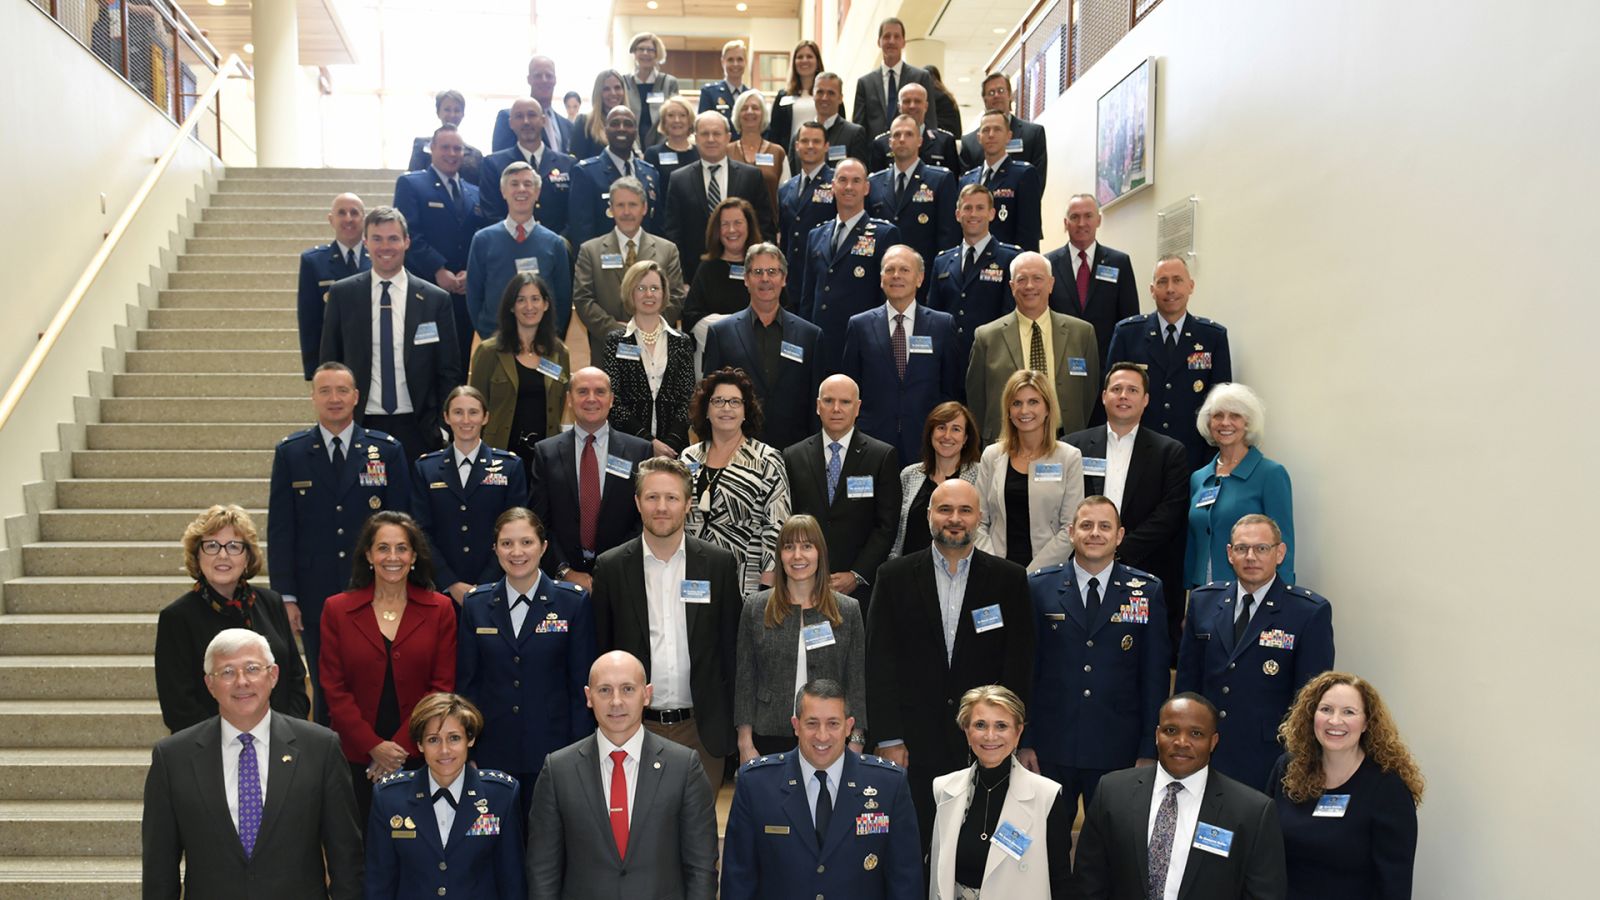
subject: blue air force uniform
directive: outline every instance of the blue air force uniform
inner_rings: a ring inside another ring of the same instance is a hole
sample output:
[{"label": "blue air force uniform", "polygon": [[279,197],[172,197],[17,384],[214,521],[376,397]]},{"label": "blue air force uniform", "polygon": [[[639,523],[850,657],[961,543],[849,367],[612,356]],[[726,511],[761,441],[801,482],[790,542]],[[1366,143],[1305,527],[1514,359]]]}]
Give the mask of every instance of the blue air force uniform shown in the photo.
[{"label": "blue air force uniform", "polygon": [[522,821],[519,817],[521,787],[515,778],[494,769],[475,769],[469,765],[457,777],[462,786],[446,842],[441,839],[428,770],[404,770],[391,774],[375,786],[366,834],[365,893],[366,900],[435,900],[439,897],[467,897],[488,900],[523,900],[527,897]]},{"label": "blue air force uniform", "polygon": [[[567,230],[572,171],[578,162],[572,157],[544,146],[538,164],[534,166],[541,179],[541,186],[534,213],[536,221],[558,235]],[[530,160],[518,145],[486,156],[480,170],[479,187],[480,191],[479,212],[485,227],[508,217],[508,207],[500,187],[500,178],[505,168],[514,162]]]},{"label": "blue air force uniform", "polygon": [[1124,361],[1139,364],[1148,374],[1150,400],[1140,423],[1182,443],[1186,449],[1191,471],[1201,468],[1213,459],[1216,452],[1197,431],[1195,419],[1207,393],[1214,385],[1233,381],[1227,329],[1220,324],[1188,313],[1177,333],[1177,350],[1169,352],[1163,339],[1166,323],[1157,312],[1123,319],[1115,325],[1104,366]]},{"label": "blue air force uniform", "polygon": [[800,295],[804,267],[807,238],[812,229],[835,218],[836,208],[832,192],[833,166],[824,163],[815,176],[808,190],[802,192],[803,173],[795,175],[780,186],[778,194],[778,228],[777,243],[785,253],[788,269],[786,286],[789,306],[794,304]]},{"label": "blue air force uniform", "polygon": [[[950,170],[953,175],[960,176],[966,168],[960,154],[956,137],[949,132],[939,128],[924,128],[918,156],[922,162]],[[874,138],[868,160],[864,160],[868,165],[870,172],[882,171],[893,165],[889,134],[885,131]]]},{"label": "blue air force uniform", "polygon": [[[573,246],[580,246],[586,241],[609,232],[615,227],[609,207],[609,193],[612,182],[623,176],[607,152],[603,152],[580,161],[572,171],[566,236]],[[664,219],[664,197],[658,172],[649,163],[639,159],[632,159],[633,174],[645,186],[648,209],[642,226],[644,230],[653,234],[660,234],[660,224]]]},{"label": "blue air force uniform", "polygon": [[1175,690],[1199,692],[1218,706],[1220,740],[1210,763],[1220,772],[1257,789],[1264,789],[1273,766],[1282,749],[1276,740],[1277,728],[1300,688],[1311,678],[1333,667],[1335,655],[1331,604],[1308,588],[1287,585],[1276,577],[1256,603],[1242,642],[1234,643],[1235,618],[1239,608],[1239,585],[1233,580],[1214,582],[1192,590],[1178,657]]},{"label": "blue air force uniform", "polygon": [[464,488],[452,446],[428,453],[416,460],[411,505],[412,514],[428,539],[434,564],[436,584],[446,588],[459,582],[475,586],[492,582],[501,575],[494,547],[494,522],[505,509],[528,504],[528,486],[523,464],[517,454],[480,444]]},{"label": "blue air force uniform", "polygon": [[899,230],[894,225],[863,212],[837,250],[833,246],[836,217],[814,228],[807,237],[804,269],[799,299],[792,302],[794,311],[821,329],[823,338],[818,345],[820,364],[819,379],[841,371],[844,343],[848,322],[851,317],[881,304],[880,263],[889,247],[901,242]]},{"label": "blue air force uniform", "polygon": [[767,756],[750,761],[740,768],[725,834],[722,862],[721,897],[725,900],[922,900],[925,896],[919,830],[904,770],[875,756],[845,750],[840,786],[830,785],[833,811],[820,848],[798,751]]},{"label": "blue air force uniform", "polygon": [[363,244],[354,250],[358,264],[352,268],[335,241],[308,249],[300,257],[297,298],[297,321],[305,380],[310,381],[320,361],[321,335],[328,289],[334,282],[370,269],[370,259]]},{"label": "blue air force uniform", "polygon": [[727,80],[723,79],[703,86],[700,90],[697,113],[701,113],[714,110],[728,119],[730,134],[736,130],[733,120],[733,102],[739,93],[749,89],[748,86],[736,92],[730,85]]},{"label": "blue air force uniform", "polygon": [[935,259],[928,281],[932,284],[927,297],[927,306],[950,314],[954,319],[960,343],[960,357],[964,362],[970,358],[977,328],[1012,312],[1016,306],[1011,292],[1009,269],[1012,261],[1022,250],[1015,245],[1003,243],[992,236],[976,256],[974,267],[964,268],[966,245],[964,239],[954,247],[941,252]]},{"label": "blue air force uniform", "polygon": [[[934,260],[941,248],[952,246],[962,240],[956,216],[958,181],[949,170],[919,161],[908,177],[906,189],[896,197],[896,188],[899,172],[893,166],[869,176],[870,193],[866,207],[870,215],[893,223],[899,231],[899,242],[913,247],[923,259],[925,273],[932,270]],[[919,300],[925,299],[929,290],[926,278],[918,294]]]},{"label": "blue air force uniform", "polygon": [[[1006,156],[987,183],[992,194],[996,215],[989,229],[997,239],[1038,253],[1042,239],[1042,202],[1043,182],[1038,170],[1027,163]],[[961,187],[982,182],[985,169],[981,163],[961,177]]]}]

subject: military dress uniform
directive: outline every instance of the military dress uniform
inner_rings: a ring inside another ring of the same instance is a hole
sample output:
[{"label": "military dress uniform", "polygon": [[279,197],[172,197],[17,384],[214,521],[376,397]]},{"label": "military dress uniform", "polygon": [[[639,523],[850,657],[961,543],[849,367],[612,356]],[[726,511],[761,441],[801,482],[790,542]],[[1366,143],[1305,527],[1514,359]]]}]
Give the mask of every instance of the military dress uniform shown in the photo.
[{"label": "military dress uniform", "polygon": [[[924,128],[918,156],[924,163],[950,170],[952,174],[958,177],[965,171],[966,167],[960,155],[958,141],[954,135],[942,128]],[[890,168],[892,161],[889,135],[886,131],[873,139],[869,161],[865,160],[871,173]]]},{"label": "military dress uniform", "polygon": [[977,253],[973,267],[964,268],[965,241],[943,251],[936,257],[928,281],[932,283],[927,300],[927,306],[950,314],[955,318],[957,334],[960,340],[960,355],[963,362],[969,360],[977,328],[1012,312],[1016,308],[1010,286],[1010,263],[1021,251],[1020,247],[1002,242],[992,236],[981,253]]},{"label": "military dress uniform", "polygon": [[297,319],[303,367],[306,380],[311,380],[320,361],[321,335],[328,289],[334,282],[370,269],[371,263],[364,244],[353,251],[358,264],[352,268],[335,241],[308,249],[300,257],[297,297]]},{"label": "military dress uniform", "polygon": [[740,770],[723,840],[721,900],[923,900],[925,895],[919,830],[904,771],[886,760],[846,749],[839,786],[833,792],[828,828],[819,841],[797,751],[761,757],[744,764]]},{"label": "military dress uniform", "polygon": [[786,285],[788,305],[792,306],[799,298],[804,267],[807,239],[812,228],[836,218],[836,207],[832,191],[833,166],[824,163],[812,180],[809,190],[802,191],[803,174],[797,174],[780,186],[778,194],[778,228],[777,243],[785,253],[788,269]]},{"label": "military dress uniform", "polygon": [[1039,252],[1042,239],[1042,202],[1043,182],[1037,169],[1025,162],[1007,157],[1003,159],[988,182],[983,182],[984,168],[983,163],[967,172],[960,179],[961,188],[971,184],[985,183],[990,189],[996,214],[989,231],[998,239],[1030,251]]},{"label": "military dress uniform", "polygon": [[1210,762],[1220,772],[1258,790],[1264,789],[1274,763],[1283,750],[1277,741],[1277,728],[1300,688],[1313,677],[1333,667],[1335,656],[1331,604],[1308,588],[1288,585],[1276,577],[1256,605],[1242,641],[1235,643],[1234,636],[1239,591],[1237,581],[1217,581],[1192,590],[1179,653],[1174,690],[1200,692],[1218,707],[1220,740]]},{"label": "military dress uniform", "polygon": [[455,462],[453,445],[425,454],[416,461],[412,487],[411,512],[429,541],[435,572],[435,583],[444,589],[458,582],[476,586],[499,579],[500,570],[494,548],[494,522],[504,510],[528,504],[528,484],[522,461],[516,454],[491,447],[481,442],[465,486]]},{"label": "military dress uniform", "polygon": [[[925,273],[932,270],[934,260],[941,248],[952,246],[961,240],[961,233],[955,216],[958,188],[957,179],[949,170],[919,162],[909,176],[905,191],[897,193],[896,188],[899,172],[892,167],[869,176],[870,193],[867,203],[868,215],[893,223],[900,233],[898,242],[912,247],[923,259]],[[926,300],[930,280],[925,278],[918,294],[919,301]]]},{"label": "military dress uniform", "polygon": [[376,784],[366,834],[365,897],[369,900],[436,900],[440,897],[462,897],[489,900],[523,900],[527,897],[522,820],[519,815],[521,788],[517,780],[501,771],[467,766],[460,772],[461,790],[446,841],[441,838],[427,770],[400,770]]},{"label": "military dress uniform", "polygon": [[1214,385],[1233,381],[1227,329],[1219,323],[1189,313],[1186,317],[1174,351],[1165,346],[1163,336],[1166,323],[1157,312],[1123,319],[1116,325],[1111,338],[1105,366],[1124,361],[1139,364],[1148,374],[1150,400],[1140,423],[1184,444],[1192,472],[1212,460],[1216,452],[1196,430],[1196,417],[1207,393]]},{"label": "military dress uniform", "polygon": [[[541,186],[534,213],[537,222],[559,235],[567,229],[572,170],[578,162],[572,157],[544,146],[536,168],[541,180]],[[528,160],[519,145],[495,153],[485,158],[478,184],[480,189],[479,213],[486,228],[507,218],[509,211],[500,186],[501,174],[513,162]]]},{"label": "military dress uniform", "polygon": [[818,346],[820,362],[819,379],[840,372],[847,325],[851,316],[884,303],[880,285],[880,263],[889,247],[901,242],[898,228],[887,222],[864,213],[837,248],[833,244],[836,218],[813,228],[807,238],[804,269],[800,297],[791,301],[793,311],[819,327],[824,335]]},{"label": "military dress uniform", "polygon": [[[579,161],[571,173],[566,237],[574,247],[581,246],[584,242],[609,232],[615,227],[609,207],[609,193],[612,183],[623,176],[607,153],[601,153]],[[633,176],[640,180],[646,191],[647,213],[642,226],[644,231],[659,235],[664,216],[664,196],[659,174],[653,166],[641,159],[634,159],[630,161]]]},{"label": "military dress uniform", "polygon": [[700,90],[697,113],[701,113],[714,110],[728,119],[730,134],[736,132],[733,114],[732,104],[739,93],[749,90],[748,86],[736,91],[723,79],[703,86]]}]

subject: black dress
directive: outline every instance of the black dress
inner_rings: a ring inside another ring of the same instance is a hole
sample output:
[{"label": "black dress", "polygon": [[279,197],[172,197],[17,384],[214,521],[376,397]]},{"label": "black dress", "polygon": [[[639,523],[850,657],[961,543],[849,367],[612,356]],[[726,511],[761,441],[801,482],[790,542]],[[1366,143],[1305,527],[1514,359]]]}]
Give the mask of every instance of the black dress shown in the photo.
[{"label": "black dress", "polygon": [[[659,176],[659,182],[663,190],[670,181],[671,174],[681,168],[699,160],[697,147],[691,143],[687,149],[682,151],[674,150],[663,141],[646,149],[643,155],[644,159],[657,169]],[[661,153],[675,154],[676,158],[671,161],[662,161]]]},{"label": "black dress", "polygon": [[1019,472],[1007,462],[1004,496],[1007,522],[1006,529],[1006,559],[1026,567],[1033,558],[1029,504],[1029,477],[1027,472]]},{"label": "black dress", "polygon": [[311,710],[306,688],[306,671],[296,647],[281,596],[270,589],[251,587],[256,597],[247,623],[236,613],[211,602],[198,590],[188,592],[160,611],[154,659],[159,702],[164,723],[173,733],[217,714],[217,703],[205,686],[202,670],[205,648],[218,633],[227,628],[248,627],[266,637],[279,670],[279,678],[269,700],[272,710],[303,720]]},{"label": "black dress", "polygon": [[1324,791],[1324,798],[1348,795],[1344,816],[1314,816],[1319,799],[1294,804],[1283,792],[1282,780],[1290,758],[1286,753],[1279,758],[1266,787],[1275,802],[1283,836],[1290,896],[1299,900],[1327,900],[1355,898],[1366,900],[1403,900],[1412,896],[1413,871],[1418,831],[1415,802],[1400,775],[1384,771],[1370,755],[1343,785]]},{"label": "black dress", "polygon": [[516,401],[508,449],[517,454],[523,461],[526,473],[534,471],[534,445],[547,435],[547,405],[545,389],[545,375],[516,361],[518,379]]},{"label": "black dress", "polygon": [[750,302],[747,288],[742,276],[742,263],[740,278],[734,278],[731,273],[734,264],[721,259],[701,261],[688,292],[683,313],[683,329],[689,332],[700,319],[712,314],[732,315],[748,308]]}]

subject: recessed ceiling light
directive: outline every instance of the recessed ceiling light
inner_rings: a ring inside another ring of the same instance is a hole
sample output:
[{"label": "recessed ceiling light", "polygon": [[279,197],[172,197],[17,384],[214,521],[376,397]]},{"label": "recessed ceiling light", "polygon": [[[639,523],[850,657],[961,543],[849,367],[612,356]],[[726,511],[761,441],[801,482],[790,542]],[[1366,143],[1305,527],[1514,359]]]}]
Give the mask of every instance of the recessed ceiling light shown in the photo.
[{"label": "recessed ceiling light", "polygon": [[962,76],[958,78],[958,83],[968,83],[972,80],[970,76]]},{"label": "recessed ceiling light", "polygon": [[649,0],[646,4],[647,9],[654,10],[659,9],[659,3],[655,0]]},{"label": "recessed ceiling light", "polygon": [[249,55],[253,54],[255,48],[252,42],[244,44],[242,49],[245,54]]},{"label": "recessed ceiling light", "polygon": [[736,10],[740,12],[745,12],[748,10],[748,6],[745,2],[740,2],[735,5]]},{"label": "recessed ceiling light", "polygon": [[207,0],[209,5],[218,7],[226,5],[227,0]]},{"label": "recessed ceiling light", "polygon": [[998,34],[1003,34],[1007,33],[1008,29],[1001,27],[993,27],[993,33]]}]

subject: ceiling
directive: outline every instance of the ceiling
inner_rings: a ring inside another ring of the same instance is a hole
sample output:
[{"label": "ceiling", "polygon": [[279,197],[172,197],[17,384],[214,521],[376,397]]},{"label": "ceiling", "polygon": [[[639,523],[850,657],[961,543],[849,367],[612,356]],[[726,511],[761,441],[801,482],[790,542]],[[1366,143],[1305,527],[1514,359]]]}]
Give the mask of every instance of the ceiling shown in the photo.
[{"label": "ceiling", "polygon": [[[698,17],[723,17],[744,16],[766,18],[797,18],[800,10],[800,0],[743,0],[747,9],[741,12],[735,6],[741,0],[613,0],[613,16]],[[656,8],[650,8],[648,4],[654,2]]]},{"label": "ceiling", "polygon": [[[356,62],[352,44],[334,7],[334,0],[294,0],[297,5],[299,48],[299,63],[304,66],[322,66],[352,64]],[[213,6],[204,0],[179,0],[178,4],[224,58],[230,53],[237,53],[249,63],[251,57],[242,48],[252,41],[250,0],[228,0],[223,6]]]},{"label": "ceiling", "polygon": [[986,64],[997,48],[1018,22],[1034,5],[1033,0],[949,0],[942,12],[936,15],[929,37],[942,41],[945,49],[944,81],[962,107],[981,109],[981,82]]}]

